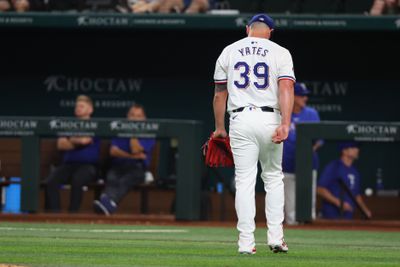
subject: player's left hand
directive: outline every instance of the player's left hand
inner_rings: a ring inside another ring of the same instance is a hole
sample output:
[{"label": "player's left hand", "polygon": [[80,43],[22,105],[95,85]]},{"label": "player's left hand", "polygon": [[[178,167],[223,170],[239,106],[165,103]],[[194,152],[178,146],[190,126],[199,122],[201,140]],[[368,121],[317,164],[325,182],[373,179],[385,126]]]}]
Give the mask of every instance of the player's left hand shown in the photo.
[{"label": "player's left hand", "polygon": [[277,144],[279,144],[285,140],[287,139],[289,132],[289,126],[287,125],[283,125],[283,124],[279,126],[278,126],[275,131],[272,137],[272,141]]}]

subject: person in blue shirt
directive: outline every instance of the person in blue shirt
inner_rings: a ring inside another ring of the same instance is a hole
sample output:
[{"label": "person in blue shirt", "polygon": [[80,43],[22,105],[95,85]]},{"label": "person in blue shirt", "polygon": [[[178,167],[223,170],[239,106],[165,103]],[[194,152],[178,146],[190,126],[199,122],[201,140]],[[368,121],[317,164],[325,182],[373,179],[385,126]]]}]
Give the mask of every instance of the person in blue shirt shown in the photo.
[{"label": "person in blue shirt", "polygon": [[[344,142],[339,144],[339,149],[341,153],[340,159],[335,160],[329,163],[324,169],[318,182],[317,193],[322,199],[322,217],[326,219],[352,219],[356,205],[349,194],[340,186],[340,179],[349,188],[355,198],[356,201],[364,211],[368,218],[372,218],[372,214],[362,199],[360,192],[360,175],[356,168],[353,165],[354,161],[359,157],[359,148],[357,143],[353,142]],[[343,210],[341,213],[341,198],[343,202]]]},{"label": "person in blue shirt", "polygon": [[[49,212],[58,212],[61,210],[60,203],[60,195],[59,190],[61,184],[71,183],[71,188],[69,210],[71,212],[78,212],[81,204],[82,196],[82,187],[91,182],[95,181],[97,172],[97,165],[99,160],[100,148],[100,139],[96,137],[74,136],[69,137],[61,137],[57,139],[57,149],[64,152],[63,159],[63,163],[52,171],[47,179],[46,194],[47,200],[46,207]],[[81,120],[89,120],[93,111],[93,101],[87,96],[81,95],[77,97],[75,107],[75,117]]]},{"label": "person in blue shirt", "polygon": [[[134,186],[143,182],[144,182],[146,172],[151,161],[151,156],[155,142],[155,138],[113,138],[111,142],[110,153],[112,160],[112,166],[107,174],[105,188],[104,192],[101,195],[99,200],[95,200],[93,204],[94,211],[99,214],[110,215],[116,211],[118,205],[121,201]],[[147,120],[143,106],[136,104],[129,109],[127,116],[128,120],[140,121]]]},{"label": "person in blue shirt", "polygon": [[205,13],[216,4],[214,0],[131,0],[127,2],[129,7],[133,13],[187,13],[191,14],[196,13]]},{"label": "person in blue shirt", "polygon": [[[308,96],[310,92],[303,83],[296,83],[294,87],[294,95],[295,93],[293,110],[291,118],[291,123],[287,140],[284,141],[282,167],[284,174],[285,208],[285,223],[289,225],[297,224],[295,211],[296,207],[295,203],[296,199],[296,186],[295,167],[296,145],[296,124],[300,122],[319,122],[320,120],[318,112],[313,108],[307,106]],[[316,170],[318,166],[318,159],[316,151],[321,147],[323,143],[321,139],[314,143],[313,148],[313,192],[315,192],[315,187],[317,174]],[[314,195],[313,200],[313,206],[315,206],[316,198]]]}]

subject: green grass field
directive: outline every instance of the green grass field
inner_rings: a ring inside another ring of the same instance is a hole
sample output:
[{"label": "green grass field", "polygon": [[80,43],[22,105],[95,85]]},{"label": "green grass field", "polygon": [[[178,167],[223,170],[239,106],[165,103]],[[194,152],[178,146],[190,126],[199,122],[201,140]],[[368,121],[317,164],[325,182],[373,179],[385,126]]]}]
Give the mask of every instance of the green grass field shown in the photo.
[{"label": "green grass field", "polygon": [[227,228],[217,228],[165,226],[134,226],[75,224],[70,225],[62,224],[0,223],[0,263],[16,264],[27,266],[72,266],[76,267],[87,266],[203,266],[307,266],[400,266],[400,232],[382,232],[322,230],[286,230],[286,239],[289,246],[289,254],[274,254],[268,250],[265,244],[265,230],[259,228],[256,233],[257,244],[257,255],[238,255],[236,244],[237,234],[235,229]]}]

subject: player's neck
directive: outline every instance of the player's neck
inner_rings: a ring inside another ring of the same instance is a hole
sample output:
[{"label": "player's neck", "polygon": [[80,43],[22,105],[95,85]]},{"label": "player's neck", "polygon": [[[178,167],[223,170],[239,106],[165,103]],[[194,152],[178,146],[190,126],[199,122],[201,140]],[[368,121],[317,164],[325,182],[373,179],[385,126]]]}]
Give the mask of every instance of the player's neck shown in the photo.
[{"label": "player's neck", "polygon": [[252,37],[261,38],[268,39],[270,38],[270,34],[264,31],[250,31],[248,35],[248,37]]}]

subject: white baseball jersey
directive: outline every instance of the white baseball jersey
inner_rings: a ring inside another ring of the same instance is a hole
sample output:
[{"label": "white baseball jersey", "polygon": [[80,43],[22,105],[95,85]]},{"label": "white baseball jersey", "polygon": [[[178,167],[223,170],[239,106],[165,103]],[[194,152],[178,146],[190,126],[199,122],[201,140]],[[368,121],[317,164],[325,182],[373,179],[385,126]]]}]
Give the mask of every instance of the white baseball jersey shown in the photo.
[{"label": "white baseball jersey", "polygon": [[227,83],[228,93],[229,93],[228,102],[228,112],[242,107],[251,106],[259,107],[268,106],[279,110],[278,87],[278,80],[283,79],[289,79],[295,81],[292,58],[288,50],[269,40],[264,38],[250,37],[246,37],[226,47],[217,60],[215,69],[214,78],[216,84],[220,84]]}]

